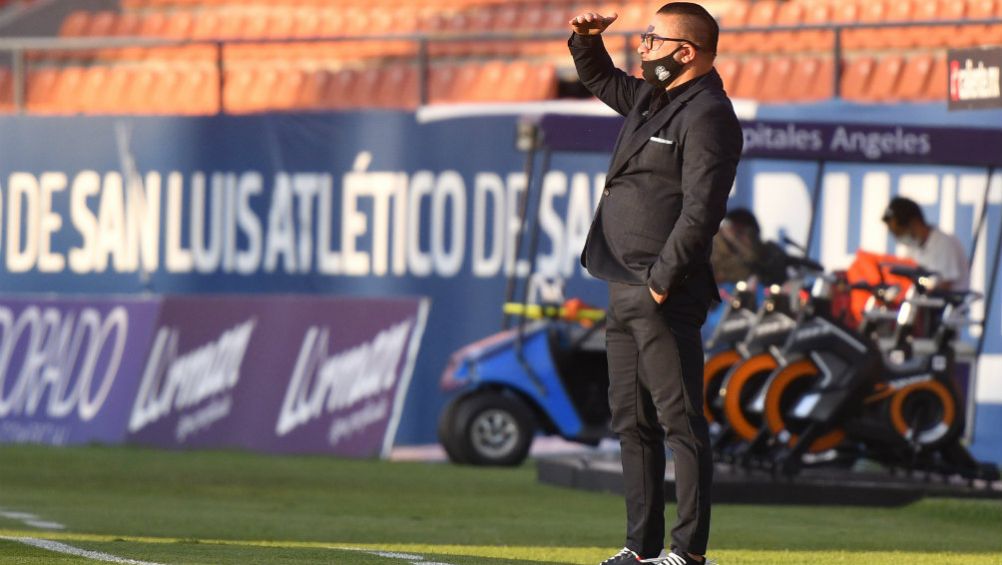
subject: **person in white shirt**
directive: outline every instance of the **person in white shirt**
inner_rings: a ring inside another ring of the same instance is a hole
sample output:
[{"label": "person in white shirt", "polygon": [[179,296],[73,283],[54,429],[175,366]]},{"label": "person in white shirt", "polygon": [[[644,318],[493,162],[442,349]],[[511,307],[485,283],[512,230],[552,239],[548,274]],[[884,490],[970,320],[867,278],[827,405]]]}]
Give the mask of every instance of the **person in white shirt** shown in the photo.
[{"label": "person in white shirt", "polygon": [[967,290],[969,286],[969,267],[966,250],[955,236],[946,233],[926,223],[920,207],[912,200],[902,197],[894,197],[881,218],[897,241],[908,249],[908,254],[920,266],[937,274],[936,290]]}]

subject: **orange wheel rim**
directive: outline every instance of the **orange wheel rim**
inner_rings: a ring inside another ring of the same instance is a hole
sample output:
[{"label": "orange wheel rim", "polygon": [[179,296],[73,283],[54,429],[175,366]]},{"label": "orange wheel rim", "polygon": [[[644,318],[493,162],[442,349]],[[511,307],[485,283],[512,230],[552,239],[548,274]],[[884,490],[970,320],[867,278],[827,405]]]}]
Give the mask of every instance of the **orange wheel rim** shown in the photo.
[{"label": "orange wheel rim", "polygon": [[770,354],[761,354],[752,357],[740,364],[735,368],[727,385],[724,401],[725,412],[728,422],[737,435],[748,441],[754,440],[758,433],[759,428],[749,421],[742,408],[741,401],[742,392],[744,388],[752,378],[764,371],[772,371],[778,366],[775,360]]},{"label": "orange wheel rim", "polygon": [[943,424],[950,428],[953,424],[956,416],[955,404],[949,390],[941,383],[937,381],[926,381],[908,385],[897,391],[892,398],[890,411],[893,425],[896,431],[903,437],[909,437],[911,429],[905,420],[903,410],[904,402],[908,395],[921,390],[932,392],[939,398],[943,405]]},{"label": "orange wheel rim", "polygon": [[[766,396],[765,407],[766,422],[771,433],[777,436],[786,431],[786,423],[783,418],[781,403],[783,395],[791,384],[801,379],[814,377],[819,373],[811,360],[804,359],[795,362],[782,369],[777,375],[770,386]],[[836,428],[814,440],[808,449],[809,452],[816,453],[834,448],[844,440],[845,434],[841,428]],[[791,447],[798,441],[799,435],[790,433],[788,443]]]},{"label": "orange wheel rim", "polygon": [[704,366],[703,409],[705,417],[709,423],[716,421],[709,406],[709,391],[714,380],[721,378],[726,374],[726,370],[741,360],[741,355],[736,351],[732,350],[728,350],[716,354],[707,361]]}]

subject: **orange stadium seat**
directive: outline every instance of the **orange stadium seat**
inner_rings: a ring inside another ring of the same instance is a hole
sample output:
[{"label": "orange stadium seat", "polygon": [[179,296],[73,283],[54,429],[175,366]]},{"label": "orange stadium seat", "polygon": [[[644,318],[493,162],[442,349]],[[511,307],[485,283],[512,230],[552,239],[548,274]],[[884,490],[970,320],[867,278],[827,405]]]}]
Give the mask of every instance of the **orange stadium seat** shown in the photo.
[{"label": "orange stadium seat", "polygon": [[876,64],[872,57],[862,56],[849,61],[843,62],[843,72],[841,78],[841,97],[848,100],[854,100],[858,101],[865,100],[868,92],[869,86],[873,76]]},{"label": "orange stadium seat", "polygon": [[754,99],[758,96],[762,83],[766,68],[766,59],[763,57],[755,57],[746,59],[742,62],[741,71],[733,90],[732,95],[738,98]]},{"label": "orange stadium seat", "polygon": [[139,13],[133,12],[125,12],[117,15],[114,25],[111,29],[111,35],[118,36],[137,36],[141,34],[141,28],[143,20]]},{"label": "orange stadium seat", "polygon": [[84,73],[84,68],[77,66],[69,66],[63,68],[53,94],[54,98],[54,106],[59,109],[59,112],[67,114],[74,114],[79,112],[81,108],[79,94]]},{"label": "orange stadium seat", "polygon": [[[900,30],[892,28],[860,28],[845,30],[843,37],[843,44],[846,49],[869,49],[886,47],[890,41]],[[883,23],[888,19],[889,7],[889,2],[885,0],[867,0],[860,5],[857,23],[862,24],[876,24]]]},{"label": "orange stadium seat", "polygon": [[3,68],[0,68],[0,112],[11,112],[14,108],[14,100],[13,89],[14,87],[12,75],[9,71]]},{"label": "orange stadium seat", "polygon": [[[767,50],[773,52],[791,52],[796,51],[800,48],[799,31],[777,31],[769,34],[766,39]],[[774,25],[785,27],[794,27],[799,25],[803,22],[806,10],[803,4],[796,2],[786,2],[779,5],[777,9]]]},{"label": "orange stadium seat", "polygon": [[716,60],[715,67],[722,80],[725,89],[732,97],[734,88],[740,69],[740,60],[729,57]]},{"label": "orange stadium seat", "polygon": [[250,87],[244,94],[244,100],[250,111],[260,111],[281,109],[283,103],[290,102],[294,99],[283,91],[283,85],[290,81],[294,70],[275,65],[271,65],[260,69],[256,72]]},{"label": "orange stadium seat", "polygon": [[371,103],[374,107],[400,109],[413,109],[419,106],[419,89],[418,72],[415,66],[405,63],[390,65],[382,69],[382,75],[373,93]]},{"label": "orange stadium seat", "polygon": [[150,12],[146,13],[141,16],[141,22],[138,31],[139,35],[150,37],[158,37],[165,35],[165,31],[168,21],[166,14],[158,11],[156,12]]},{"label": "orange stadium seat", "polygon": [[720,24],[721,28],[736,28],[745,27],[747,23],[751,3],[740,1],[738,2],[730,2],[726,7],[724,11],[720,16]]},{"label": "orange stadium seat", "polygon": [[943,101],[947,100],[948,84],[948,68],[945,54],[935,55],[932,68],[925,92],[925,100],[931,100]]},{"label": "orange stadium seat", "polygon": [[91,13],[85,10],[79,10],[70,13],[61,23],[59,31],[59,35],[63,37],[77,37],[86,35],[90,25]]},{"label": "orange stadium seat", "polygon": [[135,72],[133,68],[122,66],[110,66],[105,78],[100,86],[100,96],[95,98],[95,105],[91,108],[91,112],[105,114],[117,114],[130,113],[130,109],[126,106],[126,102],[131,94]]},{"label": "orange stadium seat", "polygon": [[831,23],[844,24],[851,24],[859,21],[861,8],[859,0],[845,0],[838,2],[833,2],[831,12]]},{"label": "orange stadium seat", "polygon": [[34,113],[53,113],[56,109],[54,102],[54,93],[58,84],[59,70],[55,68],[47,68],[28,72],[25,96],[25,104],[28,111]]},{"label": "orange stadium seat", "polygon": [[[791,51],[829,51],[833,48],[834,33],[827,30],[813,29],[811,30],[802,30],[796,33]],[[812,2],[805,5],[802,22],[805,25],[826,25],[831,23],[832,15],[831,5],[824,2]]]},{"label": "orange stadium seat", "polygon": [[898,95],[898,87],[905,64],[902,56],[893,55],[883,57],[876,66],[871,80],[865,93],[865,97],[868,101],[881,102],[896,102]]},{"label": "orange stadium seat", "polygon": [[913,101],[923,101],[927,100],[929,93],[928,89],[934,63],[933,56],[928,54],[922,54],[909,56],[897,86],[896,98],[900,100]]},{"label": "orange stadium seat", "polygon": [[332,73],[325,69],[316,69],[308,71],[304,82],[300,88],[296,103],[297,107],[303,109],[320,109],[324,108],[324,94],[332,77]]},{"label": "orange stadium seat", "polygon": [[762,81],[756,98],[760,101],[767,102],[789,101],[793,99],[793,93],[790,88],[791,84],[789,80],[793,72],[794,66],[793,60],[788,57],[781,56],[770,58],[767,63],[765,73],[766,80]]},{"label": "orange stadium seat", "polygon": [[159,88],[160,74],[157,67],[146,65],[134,70],[130,83],[130,87],[123,100],[123,105],[127,108],[130,113],[150,113],[150,100],[152,99],[154,91]]},{"label": "orange stadium seat", "polygon": [[248,29],[246,22],[250,15],[244,12],[228,11],[223,11],[219,17],[219,23],[216,32],[216,37],[225,40],[244,39],[248,37],[246,33]]},{"label": "orange stadium seat", "polygon": [[471,101],[483,102],[488,101],[497,101],[503,99],[502,94],[506,89],[506,74],[507,66],[504,62],[497,60],[492,60],[483,65],[479,70],[476,80],[472,82],[471,87],[465,98]]},{"label": "orange stadium seat", "polygon": [[450,89],[448,100],[455,102],[468,102],[476,99],[475,90],[480,77],[480,64],[465,64],[458,67]]},{"label": "orange stadium seat", "polygon": [[244,21],[243,37],[248,38],[266,37],[273,38],[284,38],[301,37],[296,28],[299,23],[294,12],[290,10],[276,10],[266,13],[260,13],[248,14]]},{"label": "orange stadium seat", "polygon": [[[956,45],[963,46],[977,47],[1002,44],[1002,24],[976,24],[963,27],[962,36]],[[977,20],[1002,18],[1002,0],[968,0],[967,9],[967,19]]]},{"label": "orange stadium seat", "polygon": [[191,13],[184,11],[176,11],[168,15],[165,23],[161,31],[161,36],[176,39],[188,39],[194,24],[194,19]]},{"label": "orange stadium seat", "polygon": [[429,74],[428,91],[428,102],[434,104],[446,103],[453,101],[450,97],[457,72],[456,66],[452,64],[439,64],[431,67]]},{"label": "orange stadium seat", "polygon": [[250,111],[249,97],[256,78],[254,68],[246,67],[231,68],[225,69],[224,76],[223,107],[226,113],[244,113]]},{"label": "orange stadium seat", "polygon": [[220,38],[220,29],[222,25],[222,17],[220,13],[215,11],[203,11],[193,21],[188,33],[189,38],[199,40],[211,40]]},{"label": "orange stadium seat", "polygon": [[[916,0],[911,15],[912,21],[934,21],[963,18],[965,6],[964,0],[956,0],[952,2],[945,0]],[[949,45],[950,35],[957,33],[953,26],[921,26],[909,28],[905,31],[907,42],[901,46],[908,47],[939,47]],[[948,10],[955,10],[959,8],[960,12],[947,13]]]},{"label": "orange stadium seat", "polygon": [[[770,50],[772,33],[766,32],[741,32],[730,39],[727,45],[728,50],[735,53],[750,52],[766,52]],[[774,0],[760,0],[753,3],[750,7],[745,25],[749,27],[767,27],[774,25],[778,11],[778,2]]]},{"label": "orange stadium seat", "polygon": [[95,109],[99,108],[104,98],[104,94],[103,90],[108,79],[108,69],[103,66],[91,66],[84,68],[77,93],[78,98],[76,106],[79,112],[88,114],[95,113]]},{"label": "orange stadium seat", "polygon": [[148,112],[155,114],[175,114],[182,113],[182,90],[186,85],[184,79],[189,71],[181,66],[176,65],[170,68],[162,70],[156,78],[154,88],[148,104]]},{"label": "orange stadium seat", "polygon": [[646,30],[650,22],[653,12],[648,5],[643,2],[628,2],[620,7],[618,12],[619,18],[616,25],[622,30],[640,32]]},{"label": "orange stadium seat", "polygon": [[301,93],[306,86],[309,74],[305,69],[299,68],[287,68],[280,71],[278,84],[276,84],[269,102],[269,107],[281,110],[292,110],[299,109],[300,98],[303,97]]},{"label": "orange stadium seat", "polygon": [[220,109],[219,72],[213,67],[200,68],[195,67],[190,69],[183,75],[179,95],[179,111],[185,114],[208,115],[217,113]]},{"label": "orange stadium seat", "polygon": [[352,69],[342,69],[333,76],[332,80],[328,83],[328,87],[324,94],[325,103],[324,107],[333,109],[350,107],[354,97],[353,92],[356,88],[358,84],[358,72]]},{"label": "orange stadium seat", "polygon": [[791,93],[791,99],[798,101],[815,101],[827,99],[833,97],[834,73],[834,65],[830,55],[804,57],[797,60],[789,81],[789,85],[795,85]]},{"label": "orange stadium seat", "polygon": [[355,83],[349,91],[346,100],[347,107],[352,108],[359,108],[372,106],[372,99],[383,77],[383,69],[371,67],[358,70]]},{"label": "orange stadium seat", "polygon": [[111,11],[98,11],[91,14],[89,26],[86,29],[86,35],[96,37],[104,37],[113,35],[118,24],[117,22],[118,18],[116,13]]}]

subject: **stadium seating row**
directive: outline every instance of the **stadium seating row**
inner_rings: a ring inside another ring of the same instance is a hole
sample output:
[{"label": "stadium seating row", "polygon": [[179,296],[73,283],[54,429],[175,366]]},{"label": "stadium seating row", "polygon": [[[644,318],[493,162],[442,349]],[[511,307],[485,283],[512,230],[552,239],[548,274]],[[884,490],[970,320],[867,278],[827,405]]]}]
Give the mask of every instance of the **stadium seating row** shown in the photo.
[{"label": "stadium seating row", "polygon": [[[52,67],[33,70],[28,81],[25,96],[28,112],[65,114],[86,113],[151,113],[210,114],[218,112],[220,86],[216,69],[212,64],[176,62],[168,65],[113,65]],[[235,65],[226,69],[222,88],[223,109],[230,113],[282,110],[336,109],[370,107],[412,109],[420,103],[418,68],[411,64],[336,70],[303,68],[271,63]],[[546,100],[556,96],[557,78],[555,66],[494,60],[483,64],[444,64],[431,67],[427,89],[431,103],[522,101]],[[827,99],[833,94],[833,65],[828,57],[774,57],[722,58],[717,66],[731,96],[768,102],[806,102]],[[858,101],[883,102],[944,100],[947,82],[945,57],[924,54],[911,56],[857,57],[844,62],[840,85],[843,99]],[[10,73],[0,68],[0,110],[13,110]],[[806,85],[795,89],[790,84]]]},{"label": "stadium seating row", "polygon": [[[863,102],[913,102],[945,100],[947,84],[947,70],[945,57],[921,54],[905,58],[899,55],[890,55],[879,58],[861,56],[843,62],[840,84],[841,97],[847,100]],[[831,58],[815,57],[790,58],[785,55],[771,58],[753,57],[741,61],[737,59],[721,59],[717,66],[730,95],[737,98],[754,99],[763,102],[804,102],[824,100],[832,97],[834,80],[833,65]],[[795,89],[790,85],[801,85]]]},{"label": "stadium seating row", "polygon": [[[395,4],[391,6],[355,3],[339,8],[328,4],[282,3],[250,7],[231,3],[207,10],[198,2],[198,9],[103,11],[76,11],[67,16],[60,29],[61,36],[98,36],[135,35],[204,40],[376,35],[422,32],[431,33],[470,33],[528,31],[566,31],[568,19],[583,9],[585,5],[547,2],[462,3],[453,1],[451,9]],[[725,28],[900,22],[1002,18],[1002,0],[830,0],[794,1],[762,0],[754,2],[731,2],[721,18]],[[1002,39],[1002,25],[932,26],[847,30],[842,40],[848,49],[926,46],[968,46],[991,43]],[[725,33],[727,50],[735,52],[791,51],[832,48],[832,33],[817,30]],[[642,29],[648,22],[652,8],[650,2],[626,2],[603,4],[602,11],[620,13],[619,30]]]},{"label": "stadium seating row", "polygon": [[[845,24],[883,24],[903,22],[923,22],[957,20],[985,20],[1002,18],[1002,0],[886,0],[838,1],[834,2],[802,0],[797,2],[761,1],[757,2],[734,2],[722,16],[722,25],[726,28]],[[842,37],[843,46],[848,49],[865,49],[928,47],[966,47],[1002,43],[1002,25],[969,24],[971,25],[895,27],[844,30]],[[722,35],[724,52],[764,52],[832,49],[834,34],[821,30],[743,32]]]},{"label": "stadium seating row", "polygon": [[[110,65],[51,67],[32,71],[27,82],[25,96],[27,111],[40,114],[213,114],[219,111],[220,85],[224,112],[235,113],[280,110],[336,109],[365,107],[411,109],[419,105],[419,77],[416,65],[398,64],[378,68],[330,70],[311,70],[280,65],[245,65],[227,69],[221,86],[217,70],[212,65],[179,63],[172,65]],[[556,69],[551,65],[531,65],[526,62],[493,61],[486,64],[444,65],[431,69],[428,86],[429,100],[434,103],[524,101],[542,100],[556,97]],[[0,68],[0,110],[13,111],[10,72]]]}]

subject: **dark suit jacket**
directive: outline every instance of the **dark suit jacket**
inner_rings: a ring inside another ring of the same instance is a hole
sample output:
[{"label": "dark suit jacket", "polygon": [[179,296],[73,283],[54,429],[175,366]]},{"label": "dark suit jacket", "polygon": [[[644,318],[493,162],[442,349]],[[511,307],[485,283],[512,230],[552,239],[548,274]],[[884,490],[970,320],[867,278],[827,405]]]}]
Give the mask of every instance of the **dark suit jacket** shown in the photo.
[{"label": "dark suit jacket", "polygon": [[615,147],[604,190],[580,259],[591,275],[605,280],[647,285],[660,293],[686,291],[705,300],[719,300],[710,262],[712,240],[726,212],[726,204],[743,146],[742,129],[715,70],[694,80],[690,86],[645,122],[640,113],[647,111],[656,87],[615,68],[599,36],[574,36],[568,42],[580,78],[591,93],[626,118]]}]

